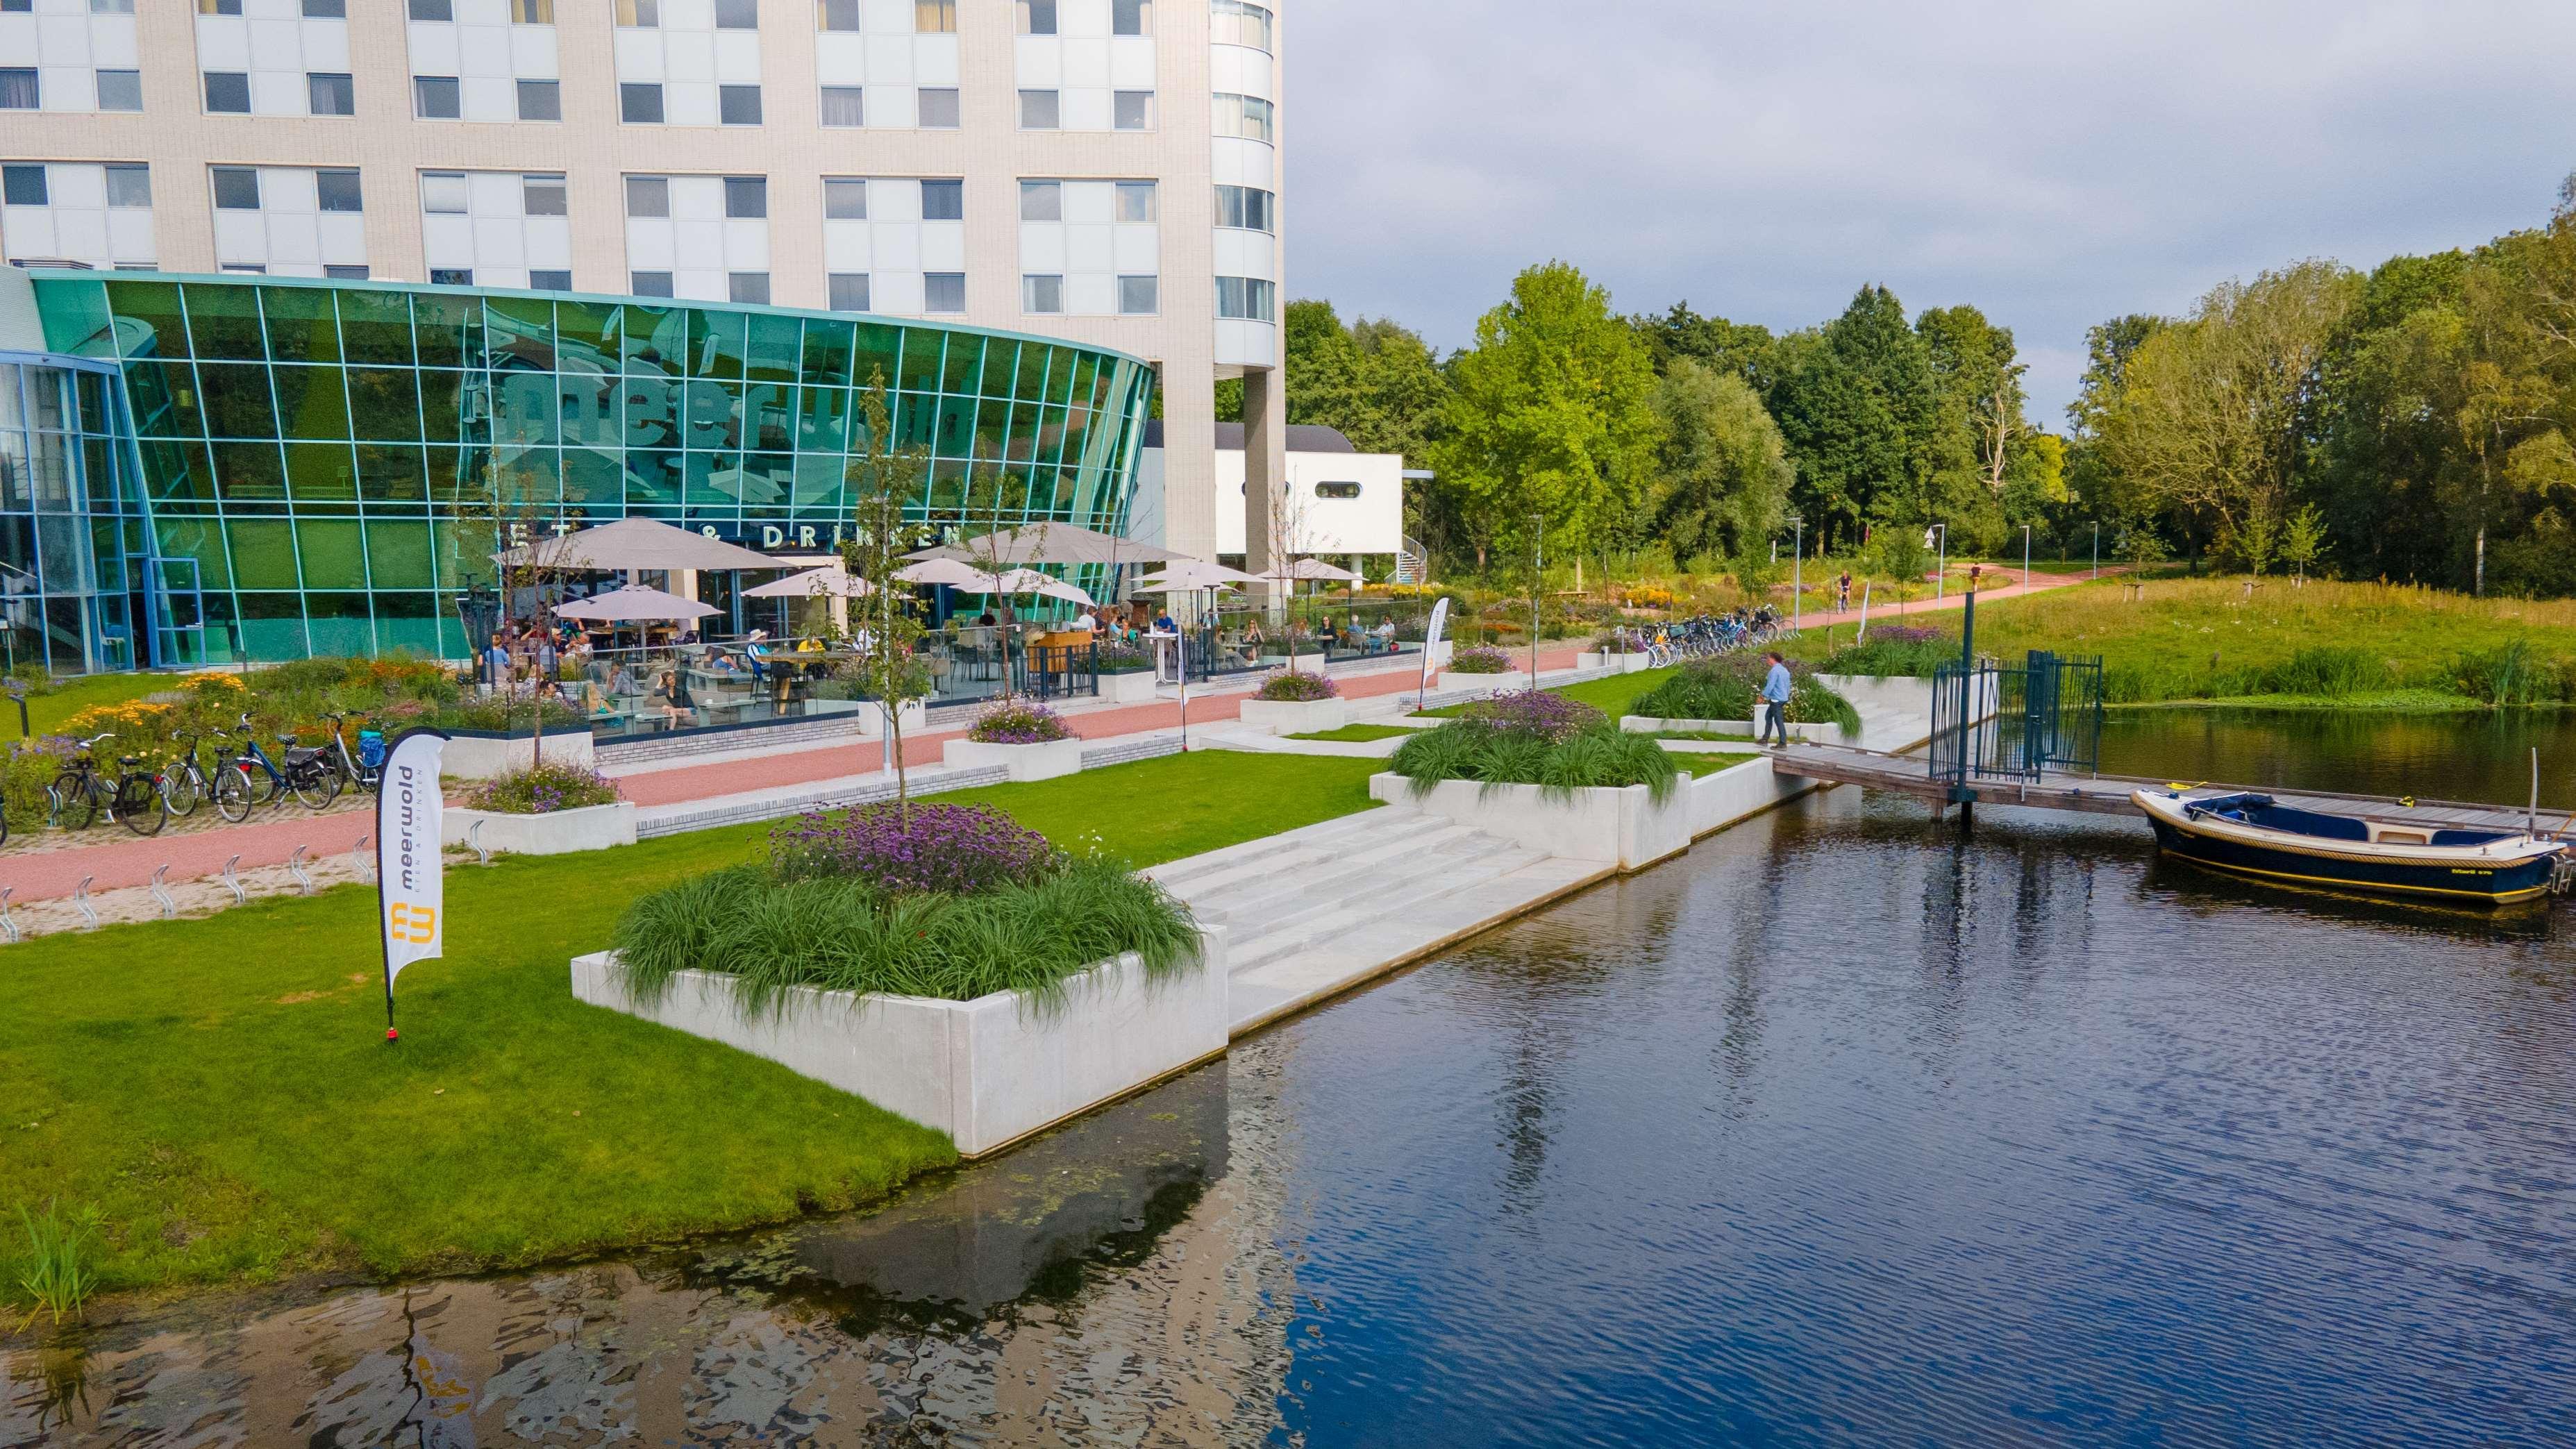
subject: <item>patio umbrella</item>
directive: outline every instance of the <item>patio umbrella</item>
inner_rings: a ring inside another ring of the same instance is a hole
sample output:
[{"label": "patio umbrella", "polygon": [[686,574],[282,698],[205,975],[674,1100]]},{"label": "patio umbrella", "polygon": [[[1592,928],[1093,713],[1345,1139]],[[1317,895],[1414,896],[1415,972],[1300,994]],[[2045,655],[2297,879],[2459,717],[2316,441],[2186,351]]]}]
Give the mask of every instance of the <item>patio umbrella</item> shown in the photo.
[{"label": "patio umbrella", "polygon": [[864,598],[874,593],[874,587],[865,580],[851,575],[837,562],[743,591],[743,596],[749,598],[796,598],[819,597]]},{"label": "patio umbrella", "polygon": [[896,576],[909,583],[943,584],[971,593],[1010,595],[1028,593],[1068,600],[1087,607],[1096,602],[1087,592],[1072,584],[1026,568],[1013,568],[994,574],[953,558],[934,558],[909,566]]},{"label": "patio umbrella", "polygon": [[1044,522],[995,531],[954,545],[942,545],[905,555],[915,559],[947,558],[1014,565],[1045,564],[1068,565],[1138,564],[1186,558],[1172,550],[1059,522]]},{"label": "patio umbrella", "polygon": [[1140,581],[1135,591],[1143,593],[1185,592],[1205,588],[1231,587],[1239,584],[1264,582],[1265,578],[1221,565],[1192,559],[1180,558],[1170,563],[1160,574],[1150,576]]},{"label": "patio umbrella", "polygon": [[629,623],[684,620],[708,617],[721,612],[714,607],[654,589],[638,586],[629,586],[611,592],[563,604],[553,611],[560,617],[582,622]]},{"label": "patio umbrella", "polygon": [[726,570],[777,568],[775,559],[700,533],[647,518],[630,518],[507,550],[495,556],[505,566],[523,566],[533,562],[556,568],[619,571]]},{"label": "patio umbrella", "polygon": [[1361,575],[1311,558],[1304,558],[1264,571],[1259,578],[1280,581],[1326,581],[1359,582]]}]

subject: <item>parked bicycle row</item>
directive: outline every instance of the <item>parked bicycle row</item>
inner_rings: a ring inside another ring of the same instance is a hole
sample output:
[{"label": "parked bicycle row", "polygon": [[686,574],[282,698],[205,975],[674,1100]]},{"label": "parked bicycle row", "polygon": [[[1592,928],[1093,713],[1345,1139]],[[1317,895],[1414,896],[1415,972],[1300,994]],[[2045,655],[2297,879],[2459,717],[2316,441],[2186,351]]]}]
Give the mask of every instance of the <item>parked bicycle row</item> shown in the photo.
[{"label": "parked bicycle row", "polygon": [[[140,836],[156,835],[173,818],[186,818],[209,802],[225,821],[241,824],[262,807],[281,807],[288,798],[312,810],[326,809],[348,788],[372,793],[380,787],[386,748],[383,732],[359,720],[352,746],[349,714],[336,712],[323,715],[327,742],[309,747],[281,737],[274,753],[260,741],[245,711],[236,730],[180,733],[174,758],[155,766],[132,754],[117,756],[113,772],[101,764],[95,750],[115,735],[104,733],[79,741],[71,759],[47,786],[49,824],[83,830],[105,818]],[[0,844],[9,838],[5,812],[0,812]]]},{"label": "parked bicycle row", "polygon": [[1626,626],[1613,631],[1623,651],[1646,653],[1654,667],[1662,667],[1683,659],[1709,657],[1767,645],[1785,633],[1780,615],[1772,606],[1765,604],[1749,608],[1740,608],[1721,615],[1706,615],[1649,626]]}]

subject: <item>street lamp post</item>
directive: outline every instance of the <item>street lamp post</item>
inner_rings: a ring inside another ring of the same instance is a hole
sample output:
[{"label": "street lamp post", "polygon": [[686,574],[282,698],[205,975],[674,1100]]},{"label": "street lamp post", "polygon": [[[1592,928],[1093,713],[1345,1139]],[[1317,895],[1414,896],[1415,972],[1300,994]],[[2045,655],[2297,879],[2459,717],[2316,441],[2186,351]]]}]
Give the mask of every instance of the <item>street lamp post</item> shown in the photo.
[{"label": "street lamp post", "polygon": [[1799,633],[1802,627],[1802,606],[1803,520],[1801,515],[1792,514],[1789,521],[1793,524],[1793,636]]},{"label": "street lamp post", "polygon": [[2099,524],[2097,519],[2092,526],[2092,578],[2097,581],[2099,577]]},{"label": "street lamp post", "polygon": [[1938,533],[1938,553],[1936,561],[1936,605],[1944,599],[1946,587],[1946,523],[1935,523],[1929,531]]},{"label": "street lamp post", "polygon": [[1539,674],[1540,598],[1543,574],[1543,546],[1544,514],[1534,513],[1530,515],[1533,528],[1533,572],[1531,586],[1530,658],[1529,673],[1531,689],[1536,689]]},{"label": "street lamp post", "polygon": [[2032,529],[2030,524],[2025,523],[2025,553],[2024,586],[2025,592],[2029,591],[2031,579],[2031,551]]}]

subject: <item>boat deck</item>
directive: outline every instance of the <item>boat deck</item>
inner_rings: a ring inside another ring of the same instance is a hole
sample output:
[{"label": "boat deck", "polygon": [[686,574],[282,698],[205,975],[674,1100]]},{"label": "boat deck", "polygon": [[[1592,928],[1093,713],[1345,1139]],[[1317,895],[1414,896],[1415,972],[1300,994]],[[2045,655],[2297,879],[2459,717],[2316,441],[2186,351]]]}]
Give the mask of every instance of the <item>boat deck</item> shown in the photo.
[{"label": "boat deck", "polygon": [[[2258,790],[2286,806],[2323,813],[2421,824],[2426,827],[2520,833],[2528,821],[2527,810],[2488,804],[2421,799],[2406,804],[2393,797],[2314,793],[2270,787],[2191,781],[2192,789]],[[1927,760],[1921,755],[1897,755],[1833,745],[1765,749],[1777,774],[1903,793],[1940,805],[1950,804],[1950,782],[1931,779]],[[2174,783],[2168,779],[2050,772],[2034,780],[1970,779],[1966,788],[1976,803],[2091,813],[2137,816],[2142,814],[2128,796],[2136,789],[2166,790]],[[2576,816],[2544,809],[2539,821],[2542,831],[2564,831]]]}]

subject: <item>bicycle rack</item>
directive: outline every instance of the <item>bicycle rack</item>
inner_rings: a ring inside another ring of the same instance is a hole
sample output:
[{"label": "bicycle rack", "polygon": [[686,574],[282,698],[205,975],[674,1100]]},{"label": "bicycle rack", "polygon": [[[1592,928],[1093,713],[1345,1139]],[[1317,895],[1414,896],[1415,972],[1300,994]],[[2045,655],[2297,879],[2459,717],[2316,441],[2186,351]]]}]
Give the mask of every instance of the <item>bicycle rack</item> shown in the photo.
[{"label": "bicycle rack", "polygon": [[95,876],[85,875],[78,884],[73,896],[73,902],[84,917],[88,928],[96,928],[101,920],[89,900],[89,890]]},{"label": "bicycle rack", "polygon": [[353,847],[351,858],[353,869],[360,884],[372,883],[373,877],[371,863],[366,848],[371,836],[362,835]]},{"label": "bicycle rack", "polygon": [[236,905],[246,904],[249,895],[238,879],[237,869],[241,854],[235,852],[228,859],[221,873],[223,883],[233,894]]},{"label": "bicycle rack", "polygon": [[10,914],[9,903],[14,893],[14,887],[0,887],[0,932],[5,932],[6,942],[14,944],[21,939],[20,929]]},{"label": "bicycle rack", "polygon": [[297,882],[300,894],[310,895],[314,888],[314,883],[305,868],[304,859],[309,849],[307,845],[298,845],[292,854],[288,863],[289,872]]},{"label": "bicycle rack", "polygon": [[491,851],[480,843],[480,836],[485,822],[477,820],[469,827],[468,846],[475,851],[478,857],[478,864],[488,866],[491,856]]},{"label": "bicycle rack", "polygon": [[171,865],[164,863],[153,872],[150,885],[151,894],[160,908],[162,920],[175,919],[176,903],[166,886],[166,877]]}]

